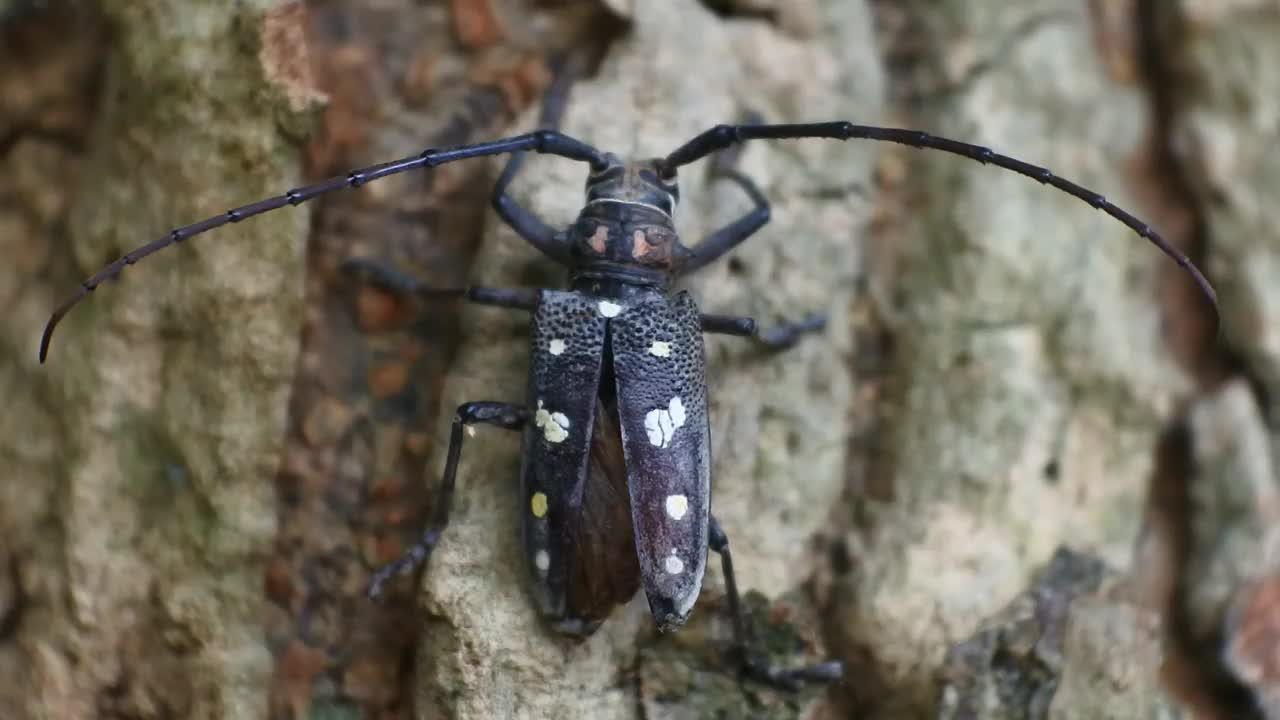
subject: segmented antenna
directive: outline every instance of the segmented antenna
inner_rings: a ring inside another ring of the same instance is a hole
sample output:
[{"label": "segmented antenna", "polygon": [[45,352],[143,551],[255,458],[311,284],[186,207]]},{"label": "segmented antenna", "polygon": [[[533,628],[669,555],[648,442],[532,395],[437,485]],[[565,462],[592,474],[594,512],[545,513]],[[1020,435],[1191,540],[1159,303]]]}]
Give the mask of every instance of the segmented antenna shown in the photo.
[{"label": "segmented antenna", "polygon": [[431,168],[454,161],[484,156],[531,151],[558,156],[587,163],[597,170],[607,165],[603,155],[593,147],[556,131],[540,130],[520,136],[441,150],[429,149],[420,154],[360,169],[310,185],[290,190],[280,195],[229,210],[224,213],[171,231],[166,235],[127,253],[82,283],[77,292],[54,311],[44,328],[39,349],[39,362],[46,360],[52,335],[59,322],[72,308],[103,283],[119,275],[125,268],[169,246],[222,226],[291,205],[295,206],[321,195],[341,189],[359,187],[380,178],[420,168]]},{"label": "segmented antenna", "polygon": [[719,125],[704,132],[677,149],[661,162],[668,175],[674,175],[678,167],[694,162],[710,154],[752,139],[798,139],[802,138],[865,139],[890,142],[922,149],[935,149],[1009,170],[1065,192],[1114,218],[1154,245],[1189,274],[1213,308],[1215,334],[1220,323],[1220,313],[1216,292],[1197,266],[1144,222],[1107,200],[1104,196],[1054,174],[1050,170],[997,153],[986,147],[938,137],[919,131],[858,125],[846,122],[794,124]]}]

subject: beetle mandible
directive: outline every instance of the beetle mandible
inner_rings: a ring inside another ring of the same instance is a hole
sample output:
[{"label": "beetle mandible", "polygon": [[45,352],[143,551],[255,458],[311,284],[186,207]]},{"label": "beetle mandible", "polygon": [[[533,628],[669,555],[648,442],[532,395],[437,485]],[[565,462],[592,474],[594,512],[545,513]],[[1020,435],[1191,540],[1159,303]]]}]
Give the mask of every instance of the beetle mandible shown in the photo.
[{"label": "beetle mandible", "polygon": [[[672,219],[679,199],[678,168],[756,139],[868,139],[939,150],[1013,171],[1070,194],[1125,224],[1185,268],[1218,313],[1215,291],[1196,266],[1145,223],[1093,192],[1041,168],[982,147],[911,130],[828,122],[804,124],[716,125],[663,157],[629,162],[553,129],[488,142],[427,151],[288,191],[172,231],[124,255],[85,281],[75,294],[54,311],[44,330],[38,355],[44,363],[54,329],[71,308],[126,267],[170,245],[221,226],[391,175],[482,156],[513,154],[493,189],[492,207],[519,236],[570,272],[568,290],[523,290],[476,287],[445,289],[425,287],[389,268],[351,259],[345,267],[393,292],[422,299],[453,298],[532,313],[529,390],[526,402],[467,402],[456,408],[434,515],[418,542],[399,559],[374,575],[369,594],[377,597],[390,577],[424,563],[446,528],[466,427],[483,423],[524,433],[521,492],[525,556],[539,609],[557,631],[582,637],[594,632],[616,605],[628,601],[642,586],[655,622],[665,631],[685,623],[701,590],[709,550],[721,557],[733,627],[736,660],[750,676],[783,687],[841,677],[839,661],[798,668],[778,668],[752,654],[726,535],[710,511],[710,452],[703,333],[740,335],[782,349],[823,325],[818,317],[759,333],[752,318],[702,314],[688,292],[672,293],[673,281],[724,256],[770,221],[769,201],[751,179],[727,166],[715,173],[735,183],[753,201],[754,209],[690,247],[681,242]],[[507,192],[528,150],[588,164],[584,206],[569,229],[556,230],[520,206]]]}]

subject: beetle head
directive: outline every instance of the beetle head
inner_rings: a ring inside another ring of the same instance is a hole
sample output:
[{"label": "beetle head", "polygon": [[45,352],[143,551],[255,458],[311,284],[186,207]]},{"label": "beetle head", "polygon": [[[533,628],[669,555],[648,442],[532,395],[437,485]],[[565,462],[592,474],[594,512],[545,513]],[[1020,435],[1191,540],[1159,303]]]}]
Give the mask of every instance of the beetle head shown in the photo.
[{"label": "beetle head", "polygon": [[591,174],[586,182],[586,201],[577,221],[570,231],[574,254],[585,264],[599,263],[638,266],[670,272],[677,270],[681,261],[690,252],[681,245],[673,224],[673,215],[679,199],[679,190],[674,174],[664,179],[660,174],[657,160],[624,162],[612,154],[607,154],[607,167]]}]

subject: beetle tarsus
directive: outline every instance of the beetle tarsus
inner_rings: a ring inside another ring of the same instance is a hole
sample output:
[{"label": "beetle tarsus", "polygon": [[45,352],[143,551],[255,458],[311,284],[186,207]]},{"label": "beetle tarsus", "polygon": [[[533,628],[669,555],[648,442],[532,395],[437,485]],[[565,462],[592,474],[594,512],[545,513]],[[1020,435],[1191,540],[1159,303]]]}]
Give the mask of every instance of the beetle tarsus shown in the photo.
[{"label": "beetle tarsus", "polygon": [[760,345],[768,350],[781,351],[792,347],[805,335],[822,331],[826,327],[827,317],[825,313],[814,313],[799,321],[788,322],[764,331],[760,330],[755,320],[749,317],[702,314],[700,318],[703,333],[725,334],[752,338]]},{"label": "beetle tarsus", "polygon": [[793,347],[804,335],[819,332],[825,328],[827,320],[826,313],[815,313],[799,321],[786,323],[762,332],[756,332],[755,339],[763,346],[772,350],[783,350]]},{"label": "beetle tarsus", "polygon": [[744,675],[758,682],[786,691],[797,691],[811,683],[827,683],[840,681],[843,677],[843,663],[839,661],[830,661],[813,665],[794,668],[786,668],[771,664],[759,656],[747,657],[740,656],[741,670]]}]

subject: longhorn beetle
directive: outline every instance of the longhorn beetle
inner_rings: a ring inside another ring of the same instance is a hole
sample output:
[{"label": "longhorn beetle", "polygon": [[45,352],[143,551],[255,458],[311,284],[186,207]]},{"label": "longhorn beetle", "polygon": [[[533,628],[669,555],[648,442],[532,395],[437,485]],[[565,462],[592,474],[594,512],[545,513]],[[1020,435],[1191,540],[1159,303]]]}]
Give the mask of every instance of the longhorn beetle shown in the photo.
[{"label": "longhorn beetle", "polygon": [[[768,222],[770,205],[753,180],[729,167],[717,167],[715,174],[734,182],[752,201],[755,208],[689,248],[680,242],[672,219],[679,199],[677,169],[747,141],[809,138],[878,140],[949,153],[1016,172],[1067,193],[1107,213],[1156,246],[1190,274],[1217,314],[1216,293],[1197,267],[1148,226],[1101,196],[1043,169],[982,147],[909,130],[829,122],[808,124],[717,125],[661,158],[627,161],[560,132],[546,129],[495,141],[424,152],[292,190],[177,229],[124,255],[84,282],[75,295],[55,310],[44,329],[38,357],[44,363],[55,326],[76,303],[124,268],[168,246],[221,226],[391,175],[476,157],[513,154],[492,192],[492,208],[529,244],[569,270],[568,291],[483,288],[427,288],[393,269],[352,259],[344,267],[399,295],[425,300],[450,298],[531,312],[531,365],[526,402],[467,402],[456,408],[435,512],[419,541],[399,559],[374,575],[368,593],[376,598],[390,577],[424,563],[446,527],[466,427],[481,423],[523,432],[522,507],[525,556],[539,610],[556,630],[581,637],[593,633],[617,604],[627,602],[642,585],[654,620],[664,632],[685,622],[701,589],[708,549],[720,555],[733,624],[735,659],[749,676],[782,687],[840,678],[842,663],[830,662],[799,668],[777,668],[752,653],[726,535],[710,511],[710,452],[703,332],[744,336],[780,349],[824,324],[820,317],[759,333],[752,318],[702,314],[688,292],[671,293],[672,282],[721,258]],[[588,164],[584,207],[570,228],[556,231],[519,205],[507,192],[527,151],[558,156]]]}]

